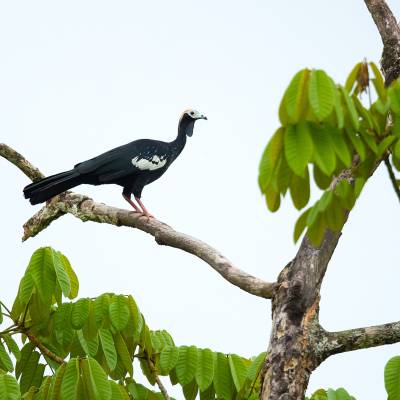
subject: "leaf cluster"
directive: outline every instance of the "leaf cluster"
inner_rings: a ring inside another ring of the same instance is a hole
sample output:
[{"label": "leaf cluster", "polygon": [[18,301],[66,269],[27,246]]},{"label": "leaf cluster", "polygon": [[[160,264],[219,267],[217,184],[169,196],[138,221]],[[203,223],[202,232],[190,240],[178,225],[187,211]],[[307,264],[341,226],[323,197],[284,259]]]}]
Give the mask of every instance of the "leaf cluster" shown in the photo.
[{"label": "leaf cluster", "polygon": [[[319,246],[326,228],[339,233],[348,213],[354,205],[365,183],[380,160],[390,154],[393,165],[400,171],[400,81],[395,81],[389,89],[385,88],[382,76],[374,63],[359,63],[352,70],[344,86],[337,84],[322,70],[303,69],[294,76],[284,94],[279,109],[280,126],[273,135],[265,149],[260,162],[258,183],[270,211],[274,212],[278,210],[282,199],[289,190],[294,206],[299,210],[304,209],[310,201],[311,181],[323,192],[322,197],[299,217],[295,227],[294,240],[298,240],[304,230],[308,228],[308,236],[312,243]],[[363,103],[362,94],[367,90],[371,100],[371,86],[374,86],[376,101],[367,107]],[[343,178],[343,171],[352,170],[351,177],[346,176],[347,181],[338,190],[335,183]],[[368,77],[371,70],[373,78]]]},{"label": "leaf cluster", "polygon": [[[154,386],[159,376],[168,376],[174,385],[179,384],[186,399],[195,399],[199,393],[201,399],[242,399],[257,398],[260,386],[259,372],[266,353],[261,354],[253,359],[247,359],[234,354],[225,354],[191,346],[176,346],[170,334],[164,330],[150,330],[133,297],[129,295],[106,293],[94,298],[77,298],[79,282],[67,258],[61,253],[49,247],[39,249],[33,254],[19,286],[18,293],[11,311],[7,312],[0,307],[0,323],[5,315],[14,322],[10,327],[0,332],[0,399],[66,399],[70,400],[79,399],[163,399],[162,394],[136,382],[134,374],[134,360],[138,360],[141,369],[149,384]],[[13,339],[14,334],[20,336],[22,347]]]}]

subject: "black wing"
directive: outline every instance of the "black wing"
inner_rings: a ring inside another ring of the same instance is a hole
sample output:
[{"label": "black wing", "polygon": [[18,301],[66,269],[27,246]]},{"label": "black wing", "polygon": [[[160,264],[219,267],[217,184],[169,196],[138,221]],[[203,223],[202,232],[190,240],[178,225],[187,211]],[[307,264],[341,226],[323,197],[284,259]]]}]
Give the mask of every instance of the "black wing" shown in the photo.
[{"label": "black wing", "polygon": [[91,159],[75,165],[75,169],[81,174],[94,178],[100,183],[110,183],[140,172],[146,170],[156,169],[166,164],[167,160],[168,147],[166,143],[147,139],[142,139],[120,146]]}]

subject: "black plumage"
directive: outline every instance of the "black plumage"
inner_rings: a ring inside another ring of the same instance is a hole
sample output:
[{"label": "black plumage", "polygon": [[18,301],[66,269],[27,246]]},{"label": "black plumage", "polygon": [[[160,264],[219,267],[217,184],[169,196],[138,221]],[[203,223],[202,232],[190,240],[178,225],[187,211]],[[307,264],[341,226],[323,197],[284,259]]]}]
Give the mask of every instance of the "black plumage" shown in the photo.
[{"label": "black plumage", "polygon": [[[195,121],[199,119],[207,119],[204,115],[194,110],[187,110],[181,116],[178,127],[178,134],[175,140],[171,142],[164,142],[156,140],[144,139],[136,140],[125,145],[113,149],[98,156],[75,165],[73,169],[47,177],[24,188],[24,196],[30,200],[31,204],[36,204],[44,202],[65,191],[81,184],[99,185],[104,184],[116,184],[123,187],[123,196],[132,206],[136,211],[141,212],[148,216],[151,216],[141,201],[141,197],[144,186],[154,181],[163,175],[175,159],[179,156],[185,145],[187,136],[192,136]],[[133,194],[141,209],[131,200],[131,194]]]}]

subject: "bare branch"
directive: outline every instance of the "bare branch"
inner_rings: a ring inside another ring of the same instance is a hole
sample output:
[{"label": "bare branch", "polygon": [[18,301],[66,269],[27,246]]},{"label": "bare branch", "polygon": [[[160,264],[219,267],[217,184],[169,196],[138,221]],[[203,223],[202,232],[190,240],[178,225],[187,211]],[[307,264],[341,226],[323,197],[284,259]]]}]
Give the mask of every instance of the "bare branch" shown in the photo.
[{"label": "bare branch", "polygon": [[336,332],[325,332],[322,347],[326,357],[330,355],[351,351],[384,345],[396,343],[400,342],[400,321],[396,322],[379,325]]},{"label": "bare branch", "polygon": [[19,153],[10,147],[5,144],[0,143],[0,155],[9,161],[17,167],[27,176],[33,181],[37,181],[45,177],[41,172],[28,161]]},{"label": "bare branch", "polygon": [[[36,235],[61,216],[67,213],[71,214],[84,222],[89,221],[101,223],[106,223],[117,226],[124,226],[139,229],[153,236],[158,244],[177,248],[194,255],[204,261],[209,265],[225,279],[234,285],[251,294],[265,298],[272,298],[275,284],[254,277],[235,267],[231,262],[214,248],[206,243],[189,235],[176,231],[169,226],[159,221],[145,217],[140,214],[94,202],[91,198],[71,192],[66,192],[54,198],[24,224],[24,232],[23,241]],[[24,158],[18,153],[6,145],[0,145],[0,155],[10,161],[25,173],[30,179],[44,176]]]}]

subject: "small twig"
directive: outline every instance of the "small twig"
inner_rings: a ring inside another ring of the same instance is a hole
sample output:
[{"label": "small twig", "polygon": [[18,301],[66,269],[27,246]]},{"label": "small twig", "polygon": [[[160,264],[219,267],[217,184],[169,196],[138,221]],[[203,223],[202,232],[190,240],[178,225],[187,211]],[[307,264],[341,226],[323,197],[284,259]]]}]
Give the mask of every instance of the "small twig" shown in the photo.
[{"label": "small twig", "polygon": [[397,196],[399,201],[400,201],[400,190],[399,186],[396,181],[396,177],[395,177],[393,169],[391,164],[389,160],[389,156],[387,156],[384,158],[384,162],[388,171],[389,177],[392,184],[394,190]]},{"label": "small twig", "polygon": [[23,333],[27,336],[31,343],[35,345],[40,351],[41,353],[54,361],[60,365],[65,363],[64,359],[58,356],[50,350],[38,339],[28,331],[27,330],[22,328],[21,331]]},{"label": "small twig", "polygon": [[17,331],[18,329],[17,325],[14,324],[12,325],[6,329],[0,332],[0,336],[6,334],[10,334],[12,331],[13,333]]},{"label": "small twig", "polygon": [[1,301],[0,300],[0,304],[10,315],[11,313],[11,312],[7,306]]},{"label": "small twig", "polygon": [[147,359],[150,369],[153,373],[155,377],[156,381],[157,384],[165,400],[171,400],[171,399],[165,387],[162,382],[157,373],[154,365],[151,359]]}]

